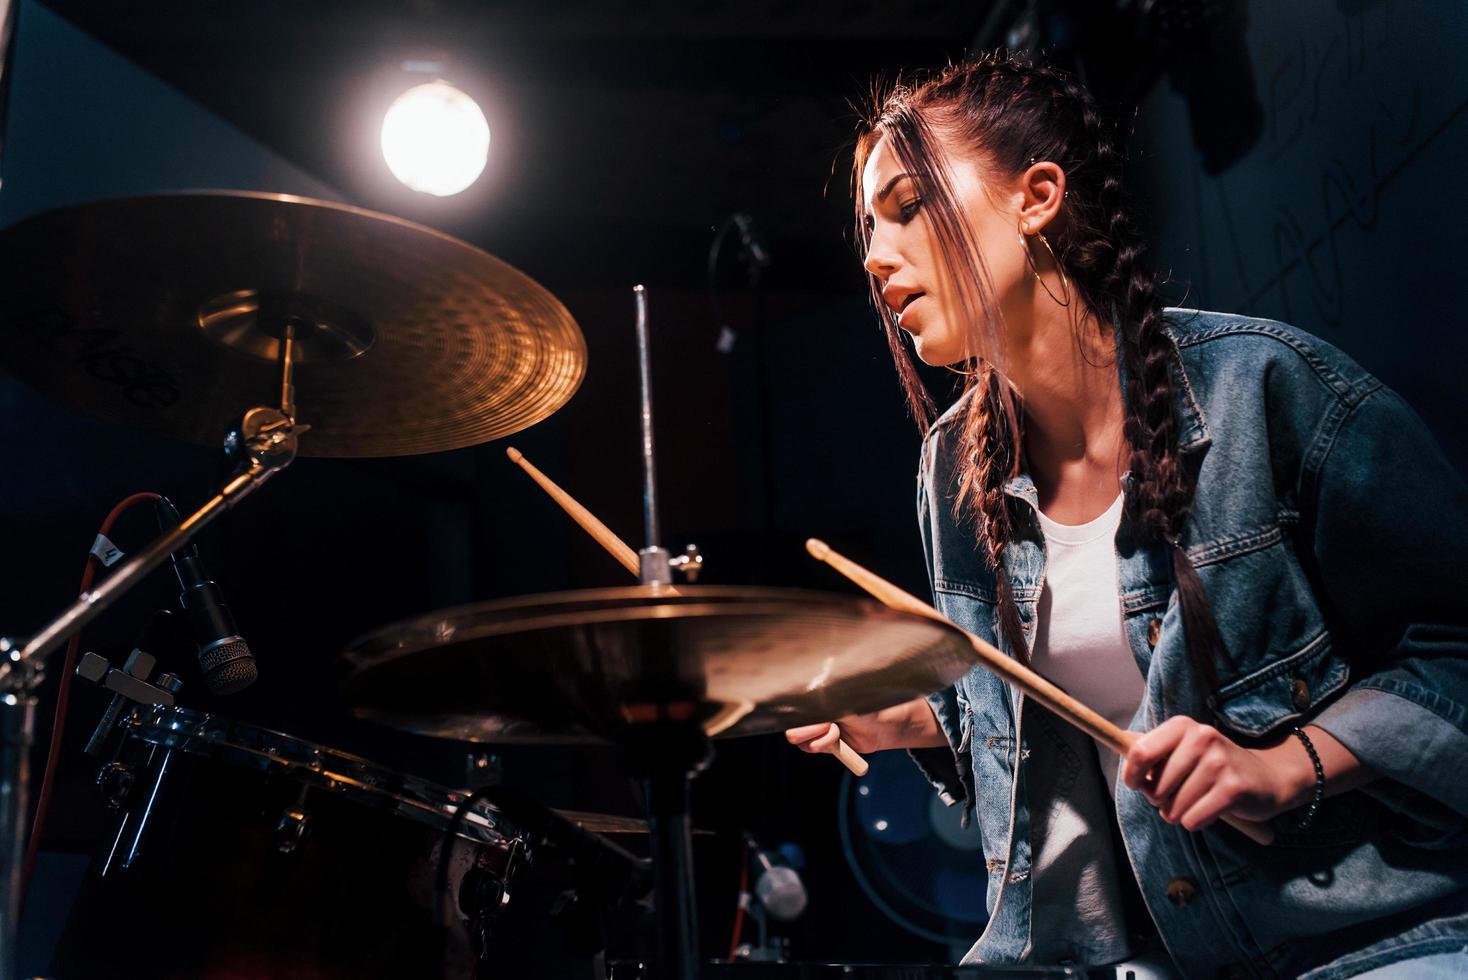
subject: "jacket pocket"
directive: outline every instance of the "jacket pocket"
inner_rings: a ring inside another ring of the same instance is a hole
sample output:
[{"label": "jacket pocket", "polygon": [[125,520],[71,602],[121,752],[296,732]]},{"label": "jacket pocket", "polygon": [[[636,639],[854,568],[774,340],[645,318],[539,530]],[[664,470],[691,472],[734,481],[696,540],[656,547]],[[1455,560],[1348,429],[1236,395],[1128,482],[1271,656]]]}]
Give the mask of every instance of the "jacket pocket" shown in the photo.
[{"label": "jacket pocket", "polygon": [[1346,685],[1349,679],[1349,667],[1343,660],[1333,657],[1329,634],[1322,630],[1299,649],[1225,686],[1207,700],[1208,706],[1225,728],[1248,738],[1260,737],[1289,722],[1313,716],[1325,702]]}]

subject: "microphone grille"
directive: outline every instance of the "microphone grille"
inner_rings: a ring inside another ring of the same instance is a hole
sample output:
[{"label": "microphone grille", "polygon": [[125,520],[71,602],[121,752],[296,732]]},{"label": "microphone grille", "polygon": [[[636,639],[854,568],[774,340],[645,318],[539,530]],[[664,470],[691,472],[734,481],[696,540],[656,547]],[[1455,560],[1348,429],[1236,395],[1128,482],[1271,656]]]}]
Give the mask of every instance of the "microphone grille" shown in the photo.
[{"label": "microphone grille", "polygon": [[213,695],[226,695],[238,692],[253,684],[258,676],[257,664],[246,642],[241,638],[235,637],[200,652],[199,661],[206,685]]},{"label": "microphone grille", "polygon": [[805,910],[808,900],[807,892],[798,874],[791,868],[781,865],[774,865],[758,878],[755,888],[756,897],[771,915],[778,920],[787,921],[795,919]]}]

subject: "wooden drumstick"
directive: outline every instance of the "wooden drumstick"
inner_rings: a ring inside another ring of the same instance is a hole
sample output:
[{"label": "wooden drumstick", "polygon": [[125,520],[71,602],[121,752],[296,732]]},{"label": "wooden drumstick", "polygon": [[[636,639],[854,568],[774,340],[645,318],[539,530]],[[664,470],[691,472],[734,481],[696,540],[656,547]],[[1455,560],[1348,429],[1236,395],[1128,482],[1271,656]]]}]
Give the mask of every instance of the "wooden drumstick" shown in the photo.
[{"label": "wooden drumstick", "polygon": [[[1072,725],[1124,757],[1139,736],[1116,725],[1039,674],[967,630],[963,630],[983,665]],[[825,562],[887,606],[940,621],[959,628],[932,606],[833,550],[825,542],[812,538],[807,541],[807,551],[816,559]],[[1220,819],[1257,843],[1264,845],[1274,842],[1274,832],[1270,826],[1225,815]]]},{"label": "wooden drumstick", "polygon": [[[637,554],[589,511],[532,464],[515,448],[507,446],[506,453],[510,460],[518,465],[584,530],[633,575],[640,577],[640,562]],[[858,777],[866,775],[870,764],[841,739],[835,750],[836,758]]]},{"label": "wooden drumstick", "polygon": [[507,456],[524,470],[584,530],[601,545],[634,576],[640,576],[640,561],[637,554],[589,511],[552,481],[513,447],[506,447]]}]

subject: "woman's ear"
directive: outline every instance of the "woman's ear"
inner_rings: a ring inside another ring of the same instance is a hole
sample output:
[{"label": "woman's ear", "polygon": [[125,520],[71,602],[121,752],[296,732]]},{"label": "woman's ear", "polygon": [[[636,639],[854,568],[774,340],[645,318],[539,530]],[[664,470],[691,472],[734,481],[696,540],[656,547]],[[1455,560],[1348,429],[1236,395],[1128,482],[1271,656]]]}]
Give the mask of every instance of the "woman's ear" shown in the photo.
[{"label": "woman's ear", "polygon": [[1020,189],[1022,196],[1019,217],[1019,226],[1022,234],[1031,235],[1044,231],[1060,212],[1066,193],[1066,174],[1058,164],[1048,161],[1036,161],[1020,176]]}]

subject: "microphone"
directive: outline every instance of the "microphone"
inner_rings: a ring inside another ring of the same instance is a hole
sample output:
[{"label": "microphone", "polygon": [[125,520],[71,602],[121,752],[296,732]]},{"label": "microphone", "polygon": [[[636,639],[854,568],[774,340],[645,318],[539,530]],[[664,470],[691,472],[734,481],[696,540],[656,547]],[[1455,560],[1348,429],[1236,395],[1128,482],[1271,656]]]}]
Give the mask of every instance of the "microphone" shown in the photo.
[{"label": "microphone", "polygon": [[[255,682],[258,676],[257,663],[246,642],[239,633],[219,587],[205,571],[195,546],[191,544],[171,554],[172,562],[182,590],[180,601],[193,629],[199,665],[208,689],[217,696],[237,693]],[[161,496],[155,504],[160,526],[166,530],[181,524],[181,517],[168,499]]]},{"label": "microphone", "polygon": [[781,855],[759,848],[750,838],[750,850],[757,867],[758,875],[754,887],[754,896],[772,917],[781,921],[792,921],[803,913],[808,903],[808,894],[798,872],[786,863]]}]

